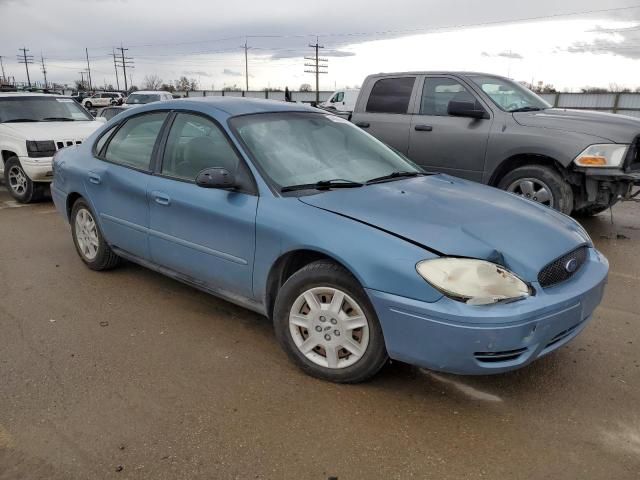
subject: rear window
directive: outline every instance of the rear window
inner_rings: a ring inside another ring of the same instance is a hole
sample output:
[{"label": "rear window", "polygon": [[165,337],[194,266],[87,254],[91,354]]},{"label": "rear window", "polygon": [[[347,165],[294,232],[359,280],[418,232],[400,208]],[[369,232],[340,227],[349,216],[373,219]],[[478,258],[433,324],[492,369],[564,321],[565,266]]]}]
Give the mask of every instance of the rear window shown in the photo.
[{"label": "rear window", "polygon": [[373,87],[367,104],[366,111],[374,113],[383,113],[406,114],[408,110],[409,103],[415,81],[415,77],[403,77],[399,78],[391,78],[381,79],[376,82]]}]

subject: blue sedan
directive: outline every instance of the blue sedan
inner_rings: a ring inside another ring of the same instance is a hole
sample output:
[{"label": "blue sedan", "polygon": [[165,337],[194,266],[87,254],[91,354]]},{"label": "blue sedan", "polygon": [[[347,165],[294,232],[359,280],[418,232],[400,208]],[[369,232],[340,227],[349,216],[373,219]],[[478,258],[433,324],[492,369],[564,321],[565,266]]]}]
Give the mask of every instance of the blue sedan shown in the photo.
[{"label": "blue sedan", "polygon": [[55,156],[52,195],[58,211],[70,222],[74,245],[82,261],[92,270],[108,270],[126,259],[265,315],[273,321],[277,339],[293,362],[311,375],[336,382],[359,382],[376,375],[389,357],[438,371],[462,374],[498,373],[522,367],[567,343],[583,330],[602,298],[609,264],[577,222],[547,207],[489,187],[444,175],[425,172],[401,155],[343,119],[309,107],[250,99],[208,98],[156,103],[125,111],[98,130],[81,145],[63,149]]}]

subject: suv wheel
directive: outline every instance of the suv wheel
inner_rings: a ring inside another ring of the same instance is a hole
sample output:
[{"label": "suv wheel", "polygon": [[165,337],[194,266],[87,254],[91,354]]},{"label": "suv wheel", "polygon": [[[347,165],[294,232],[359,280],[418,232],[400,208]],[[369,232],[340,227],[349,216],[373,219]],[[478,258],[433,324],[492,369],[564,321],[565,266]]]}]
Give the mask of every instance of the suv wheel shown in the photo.
[{"label": "suv wheel", "polygon": [[41,199],[44,193],[44,185],[32,181],[24,171],[17,157],[11,157],[5,162],[4,169],[5,183],[10,193],[15,200],[21,203],[30,203]]},{"label": "suv wheel", "polygon": [[523,197],[546,205],[568,215],[573,211],[573,192],[570,185],[565,181],[559,173],[552,168],[540,165],[527,165],[515,169],[504,176],[499,183],[497,187]]},{"label": "suv wheel", "polygon": [[91,109],[93,107],[92,103],[90,101],[86,101],[84,105],[86,107],[84,108]]},{"label": "suv wheel", "polygon": [[111,269],[117,266],[120,262],[120,258],[114,253],[106,242],[94,215],[89,206],[83,199],[78,199],[72,207],[71,220],[72,234],[75,246],[79,255],[83,261],[90,269],[98,271]]},{"label": "suv wheel", "polygon": [[354,383],[364,381],[375,375],[388,360],[381,328],[374,310],[366,294],[355,278],[342,267],[330,261],[318,261],[308,265],[291,276],[278,292],[274,312],[274,324],[276,336],[289,357],[306,373],[325,380],[342,383]]}]

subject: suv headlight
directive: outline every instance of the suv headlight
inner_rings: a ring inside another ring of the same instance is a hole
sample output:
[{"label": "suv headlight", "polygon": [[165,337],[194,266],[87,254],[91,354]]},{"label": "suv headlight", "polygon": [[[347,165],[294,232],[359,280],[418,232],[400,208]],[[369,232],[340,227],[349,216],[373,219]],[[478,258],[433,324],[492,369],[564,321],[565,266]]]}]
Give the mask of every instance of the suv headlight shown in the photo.
[{"label": "suv headlight", "polygon": [[582,167],[620,167],[626,156],[630,145],[624,144],[598,144],[587,147],[574,161],[575,164]]},{"label": "suv headlight", "polygon": [[45,141],[38,141],[26,140],[26,146],[28,157],[35,158],[40,158],[51,157],[55,154],[56,150],[55,144],[53,140]]},{"label": "suv headlight", "polygon": [[430,260],[421,261],[416,266],[418,273],[431,285],[445,295],[455,300],[472,305],[486,305],[528,297],[531,293],[530,287],[513,273],[496,264],[482,260],[461,258],[444,257]]}]

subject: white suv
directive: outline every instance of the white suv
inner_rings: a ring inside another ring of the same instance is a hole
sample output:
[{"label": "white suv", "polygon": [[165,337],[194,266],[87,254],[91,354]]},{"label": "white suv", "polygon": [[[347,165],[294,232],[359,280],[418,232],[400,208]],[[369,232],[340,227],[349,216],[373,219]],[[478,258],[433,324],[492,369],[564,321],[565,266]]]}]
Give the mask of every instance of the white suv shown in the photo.
[{"label": "white suv", "polygon": [[129,107],[139,105],[150,103],[158,101],[162,101],[173,100],[173,97],[171,93],[164,91],[135,91],[128,96],[123,104],[125,107]]},{"label": "white suv", "polygon": [[123,103],[124,99],[124,95],[118,92],[101,92],[93,95],[82,100],[82,104],[87,108],[90,109],[94,107],[104,107],[114,105],[119,105]]},{"label": "white suv", "polygon": [[40,198],[53,177],[52,168],[52,157],[59,149],[79,144],[104,122],[93,118],[90,114],[71,98],[54,95],[27,93],[0,93],[0,172],[11,195],[20,203],[29,203]]}]

